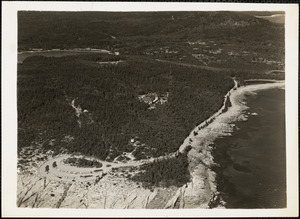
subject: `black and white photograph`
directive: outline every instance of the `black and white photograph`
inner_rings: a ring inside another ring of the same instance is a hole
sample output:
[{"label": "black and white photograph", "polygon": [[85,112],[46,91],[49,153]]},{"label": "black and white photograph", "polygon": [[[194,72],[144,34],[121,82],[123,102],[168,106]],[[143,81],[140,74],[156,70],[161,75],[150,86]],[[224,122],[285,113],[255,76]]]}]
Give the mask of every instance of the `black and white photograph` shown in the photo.
[{"label": "black and white photograph", "polygon": [[200,213],[221,216],[236,215],[235,211],[244,210],[246,216],[298,216],[298,210],[298,86],[298,5],[294,4],[151,3],[49,2],[26,2],[10,4],[6,2],[7,11],[2,14],[3,29],[2,34],[2,50],[7,56],[3,58],[2,87],[3,126],[2,169],[6,181],[2,193],[7,202],[2,209],[7,215],[72,216],[88,215],[91,209],[98,210],[123,217],[128,210],[139,209],[136,214],[147,216],[154,214],[161,216],[179,215],[191,217]]}]

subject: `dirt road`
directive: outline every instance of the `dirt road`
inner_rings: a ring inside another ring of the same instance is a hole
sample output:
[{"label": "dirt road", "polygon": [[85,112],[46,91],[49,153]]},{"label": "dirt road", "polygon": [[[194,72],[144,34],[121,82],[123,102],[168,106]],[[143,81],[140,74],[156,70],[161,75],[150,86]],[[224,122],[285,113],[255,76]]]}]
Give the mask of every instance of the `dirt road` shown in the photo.
[{"label": "dirt road", "polygon": [[[100,161],[103,166],[100,168],[86,168],[73,166],[69,165],[64,162],[67,158],[71,157],[71,155],[61,155],[63,156],[56,157],[47,161],[39,167],[39,171],[41,176],[46,177],[51,180],[70,182],[77,182],[94,181],[100,178],[107,173],[112,171],[114,167],[115,168],[128,168],[138,166],[144,164],[144,162],[140,161],[129,163],[116,163],[112,162]],[[56,162],[55,168],[52,164]]]}]

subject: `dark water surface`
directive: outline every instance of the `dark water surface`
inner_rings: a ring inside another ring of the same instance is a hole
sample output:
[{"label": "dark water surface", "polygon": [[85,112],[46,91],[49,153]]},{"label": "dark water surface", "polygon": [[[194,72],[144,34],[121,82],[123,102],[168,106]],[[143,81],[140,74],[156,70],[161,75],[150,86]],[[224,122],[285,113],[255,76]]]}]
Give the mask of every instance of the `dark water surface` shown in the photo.
[{"label": "dark water surface", "polygon": [[[214,160],[219,166],[215,167],[217,178],[218,189],[221,193],[221,197],[226,203],[226,208],[282,208],[286,207],[286,151],[285,140],[285,93],[283,89],[275,89],[258,91],[256,95],[247,96],[246,105],[250,108],[244,113],[249,116],[247,121],[242,121],[234,122],[237,128],[233,131],[232,135],[217,139],[214,144],[214,148],[213,152]],[[254,116],[252,113],[258,113]]]}]

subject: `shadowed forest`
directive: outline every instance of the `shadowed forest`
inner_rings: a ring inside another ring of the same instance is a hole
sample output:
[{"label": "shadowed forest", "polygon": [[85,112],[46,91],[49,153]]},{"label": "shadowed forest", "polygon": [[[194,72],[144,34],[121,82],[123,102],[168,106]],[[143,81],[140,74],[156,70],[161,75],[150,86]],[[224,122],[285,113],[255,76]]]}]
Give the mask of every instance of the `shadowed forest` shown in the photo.
[{"label": "shadowed forest", "polygon": [[[222,106],[224,96],[233,86],[232,76],[243,79],[258,78],[284,79],[284,74],[265,74],[271,70],[284,71],[284,25],[257,18],[249,13],[223,12],[166,12],[156,13],[56,12],[27,12],[23,11],[18,13],[18,51],[89,48],[110,50],[112,54],[81,54],[73,56],[49,57],[34,55],[18,64],[18,150],[38,142],[46,151],[51,150],[57,153],[77,153],[105,160],[112,161],[125,152],[132,153],[137,160],[160,156],[176,151],[193,128],[212,115]],[[134,179],[144,181],[146,185],[164,185],[181,184],[188,181],[186,156],[143,166],[144,171]],[[168,97],[164,103],[156,103],[154,108],[149,109],[149,103],[140,100],[140,95],[154,94],[158,97]],[[160,59],[202,66],[209,66],[221,69],[216,71],[156,61]],[[139,138],[139,145],[133,144],[131,139]],[[109,62],[120,61],[117,65]]]}]

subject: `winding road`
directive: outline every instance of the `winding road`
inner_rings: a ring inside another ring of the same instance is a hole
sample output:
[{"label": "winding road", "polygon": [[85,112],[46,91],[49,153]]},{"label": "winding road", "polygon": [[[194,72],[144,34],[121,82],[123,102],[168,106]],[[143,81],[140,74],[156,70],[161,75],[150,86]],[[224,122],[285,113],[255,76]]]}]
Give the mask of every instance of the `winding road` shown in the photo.
[{"label": "winding road", "polygon": [[[97,179],[101,178],[106,174],[110,172],[115,168],[129,168],[145,164],[141,161],[129,163],[118,163],[103,161],[99,161],[104,165],[100,168],[90,167],[92,168],[87,168],[72,166],[63,161],[67,159],[72,155],[62,155],[49,160],[42,164],[39,169],[41,176],[46,177],[51,180],[71,182],[75,182],[94,181]],[[56,162],[55,168],[52,164]],[[46,170],[47,165],[49,168],[49,170]]]},{"label": "winding road", "polygon": [[[120,163],[110,162],[99,160],[98,161],[102,163],[102,168],[87,168],[77,167],[69,165],[64,162],[67,158],[71,157],[71,155],[63,155],[49,160],[40,166],[39,171],[42,176],[47,178],[51,180],[56,180],[61,181],[74,182],[95,181],[102,178],[106,174],[110,172],[115,168],[128,168],[139,166],[148,163],[165,159],[175,158],[180,153],[185,153],[186,147],[191,144],[190,141],[195,141],[195,135],[194,133],[205,127],[211,123],[216,117],[222,113],[228,100],[227,98],[233,90],[237,88],[237,83],[234,79],[234,85],[232,89],[224,96],[224,102],[222,107],[212,116],[194,128],[190,133],[184,140],[182,144],[177,151],[172,153],[155,158],[137,161],[133,161],[129,163]],[[74,105],[74,99],[71,104]],[[56,165],[52,165],[55,163],[56,161]]]}]

